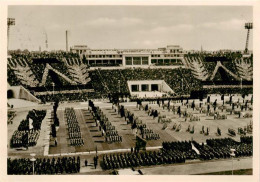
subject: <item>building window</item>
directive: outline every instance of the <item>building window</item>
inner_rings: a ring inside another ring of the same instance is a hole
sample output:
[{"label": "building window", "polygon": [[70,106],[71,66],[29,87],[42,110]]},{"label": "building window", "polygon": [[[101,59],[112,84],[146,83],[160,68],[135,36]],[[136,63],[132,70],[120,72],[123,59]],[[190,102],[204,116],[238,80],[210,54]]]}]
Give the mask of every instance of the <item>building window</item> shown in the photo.
[{"label": "building window", "polygon": [[101,64],[102,63],[101,60],[96,60],[96,64]]},{"label": "building window", "polygon": [[158,84],[151,84],[151,91],[158,91]]},{"label": "building window", "polygon": [[157,59],[151,59],[151,63],[154,64],[158,63],[157,62]]},{"label": "building window", "polygon": [[110,64],[115,65],[115,60],[110,60]]},{"label": "building window", "polygon": [[148,57],[142,57],[142,65],[148,65]]},{"label": "building window", "polygon": [[89,60],[89,64],[92,65],[96,64],[95,63],[95,60]]},{"label": "building window", "polygon": [[125,57],[126,63],[126,65],[132,65],[132,57]]},{"label": "building window", "polygon": [[169,63],[169,59],[164,59],[164,64],[168,65]]},{"label": "building window", "polygon": [[170,62],[172,64],[176,63],[175,59],[171,59]]},{"label": "building window", "polygon": [[144,84],[140,87],[142,87],[142,91],[149,91],[149,85],[148,84]]},{"label": "building window", "polygon": [[163,65],[163,59],[158,59],[158,63],[159,65]]},{"label": "building window", "polygon": [[131,85],[131,88],[132,92],[138,92],[139,90],[139,85]]},{"label": "building window", "polygon": [[122,64],[122,60],[116,60],[116,64]]},{"label": "building window", "polygon": [[141,65],[141,57],[133,57],[133,65]]}]

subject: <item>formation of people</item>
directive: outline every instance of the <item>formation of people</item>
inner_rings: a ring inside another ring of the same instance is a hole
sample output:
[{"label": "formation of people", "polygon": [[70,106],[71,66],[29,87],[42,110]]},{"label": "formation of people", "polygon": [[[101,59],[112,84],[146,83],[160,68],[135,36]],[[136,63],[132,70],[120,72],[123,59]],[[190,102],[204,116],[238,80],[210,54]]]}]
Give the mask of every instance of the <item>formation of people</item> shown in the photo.
[{"label": "formation of people", "polygon": [[35,146],[39,137],[40,133],[42,120],[43,120],[46,114],[46,110],[32,110],[30,111],[29,111],[25,119],[21,121],[17,129],[18,130],[15,130],[10,141],[10,147],[13,148],[18,148],[23,147],[27,148],[31,146]]},{"label": "formation of people", "polygon": [[182,152],[174,150],[169,150],[161,149],[163,150],[156,151],[152,151],[146,152],[148,151],[141,151],[135,150],[135,152],[127,153],[114,154],[106,155],[103,156],[103,160],[101,163],[101,165],[104,170],[115,169],[124,168],[135,167],[146,166],[157,165],[166,164],[181,163],[185,162],[186,158],[183,154]]},{"label": "formation of people", "polygon": [[[116,106],[112,105],[112,108],[118,108],[114,111],[118,110],[118,114],[120,114],[122,118],[123,117],[124,117],[126,122],[131,125],[131,128],[132,130],[137,129],[139,133],[143,139],[150,140],[158,140],[160,139],[160,135],[157,133],[156,133],[151,129],[147,128],[147,125],[144,123],[142,121],[139,117],[135,116],[132,112],[125,108],[124,107],[124,106],[118,104],[114,104],[118,106]],[[142,106],[141,102],[137,102],[137,107],[142,107]]]},{"label": "formation of people", "polygon": [[[251,137],[241,137],[241,138],[240,142],[237,142],[230,138],[214,139],[207,139],[206,141],[207,145],[203,144],[205,143],[199,144],[195,141],[192,141],[192,144],[197,148],[200,153],[200,159],[206,160],[210,160],[216,158],[216,159],[223,158],[230,158],[231,156],[230,157],[231,152],[230,149],[235,149],[235,155],[236,157],[247,156],[252,156],[253,148],[252,144],[253,146],[252,140],[250,140]],[[250,142],[244,142],[248,140]]]},{"label": "formation of people", "polygon": [[70,145],[75,146],[80,146],[84,145],[84,141],[82,137],[81,130],[76,116],[75,111],[73,108],[65,108],[65,114],[67,123],[69,139],[70,141]]},{"label": "formation of people", "polygon": [[107,117],[100,108],[95,106],[92,100],[89,100],[89,109],[90,109],[92,114],[94,117],[96,124],[99,128],[99,130],[104,138],[105,138],[105,142],[112,143],[116,142],[117,143],[121,143],[122,141],[122,135],[121,137],[116,129],[108,119]]},{"label": "formation of people", "polygon": [[72,157],[68,157],[48,158],[37,158],[34,164],[32,164],[32,161],[28,158],[10,159],[9,157],[7,160],[7,174],[10,175],[33,175],[33,166],[34,165],[34,174],[37,175],[41,175],[48,174],[46,175],[57,174],[66,174],[79,173],[80,171],[81,164],[80,163],[80,157],[74,157],[76,156]]},{"label": "formation of people", "polygon": [[198,156],[196,152],[192,149],[192,146],[191,141],[177,141],[175,142],[162,142],[162,145],[163,149],[167,150],[171,150],[183,152],[187,160],[188,159],[196,159]]},{"label": "formation of people", "polygon": [[[223,93],[221,96],[221,103],[215,99],[212,103],[211,99],[211,95],[208,95],[205,103],[201,102],[195,104],[196,101],[187,99],[181,98],[178,100],[167,99],[163,98],[154,100],[149,102],[149,104],[142,105],[142,100],[140,99],[137,100],[137,107],[141,110],[143,109],[147,114],[154,117],[158,115],[158,123],[164,123],[163,129],[167,128],[168,123],[173,122],[169,115],[159,113],[162,111],[154,107],[154,103],[157,103],[158,106],[164,110],[166,109],[170,113],[177,114],[181,119],[181,117],[185,118],[185,121],[194,122],[201,120],[201,114],[206,114],[206,116],[213,117],[214,120],[224,120],[228,118],[228,115],[237,115],[239,119],[241,117],[247,118],[252,117],[252,113],[253,95],[250,100],[245,99],[245,95],[241,95],[243,99],[239,99],[235,101],[233,100],[234,95],[232,94],[228,95],[229,99],[227,101],[227,97]],[[181,127],[181,123],[174,123],[172,130],[180,131]],[[207,135],[209,135],[209,126],[205,126],[205,130],[204,132],[204,125],[200,133]],[[186,131],[191,132],[189,133],[194,133],[194,127],[189,126]],[[218,135],[221,135],[221,130],[219,127],[216,131]],[[248,127],[248,132],[253,130]],[[189,111],[186,109],[190,108],[193,110]],[[129,118],[132,120],[132,117]]]}]

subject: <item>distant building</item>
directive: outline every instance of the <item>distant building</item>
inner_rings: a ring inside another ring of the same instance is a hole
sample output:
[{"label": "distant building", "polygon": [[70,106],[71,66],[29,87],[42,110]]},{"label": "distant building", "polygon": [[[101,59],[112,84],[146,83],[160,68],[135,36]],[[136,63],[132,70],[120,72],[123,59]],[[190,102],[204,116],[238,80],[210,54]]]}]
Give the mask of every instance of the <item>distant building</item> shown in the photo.
[{"label": "distant building", "polygon": [[169,45],[165,48],[151,49],[91,49],[85,45],[76,45],[70,48],[71,52],[80,54],[85,56],[87,63],[91,66],[108,66],[139,67],[146,67],[154,65],[155,66],[170,66],[183,65],[184,58],[184,54],[183,49],[178,45]]}]

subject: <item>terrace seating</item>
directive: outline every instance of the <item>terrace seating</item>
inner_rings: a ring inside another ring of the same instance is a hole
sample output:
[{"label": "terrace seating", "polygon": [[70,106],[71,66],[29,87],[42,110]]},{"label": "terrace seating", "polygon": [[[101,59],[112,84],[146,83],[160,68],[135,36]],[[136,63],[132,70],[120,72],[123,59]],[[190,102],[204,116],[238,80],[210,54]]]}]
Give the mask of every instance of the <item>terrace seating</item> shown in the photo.
[{"label": "terrace seating", "polygon": [[[88,84],[92,85],[95,91],[96,97],[108,97],[114,94],[120,93],[128,97],[129,91],[127,81],[134,80],[164,80],[177,95],[186,95],[191,93],[191,91],[202,90],[202,81],[208,78],[215,68],[216,64],[212,62],[205,62],[205,57],[214,57],[223,56],[230,60],[222,63],[226,68],[236,75],[246,80],[251,80],[252,57],[243,59],[241,53],[229,53],[217,52],[209,54],[204,52],[199,54],[188,54],[185,56],[187,68],[164,69],[158,68],[150,68],[144,69],[140,68],[120,69],[103,70],[103,69],[87,70],[87,59],[76,54],[63,52],[21,53],[14,52],[10,54],[13,56],[8,62],[8,82],[12,85],[23,85],[29,88],[38,86],[43,87],[47,90],[52,90],[52,83],[56,81],[60,84],[64,86]],[[209,93],[223,93],[228,92],[233,93],[252,92],[252,88],[234,88],[230,89],[222,88],[216,88],[208,90]],[[39,64],[34,62],[33,59],[41,59],[45,60],[53,58],[59,61],[57,62],[46,61],[46,64]],[[59,97],[58,95],[52,98],[48,96],[48,100],[52,100]],[[220,74],[216,74],[216,80],[220,79]],[[49,65],[50,69],[46,69],[46,65]],[[63,100],[72,100],[67,98]]]},{"label": "terrace seating", "polygon": [[68,59],[64,60],[66,62],[68,69],[69,72],[71,76],[77,83],[82,84],[87,84],[90,80],[89,75],[87,69],[87,65],[83,64],[83,61],[79,59],[73,58],[72,59]]},{"label": "terrace seating", "polygon": [[28,62],[24,59],[12,59],[8,58],[8,64],[9,70],[12,70],[16,78],[16,79],[20,81],[22,85],[29,86],[36,86],[40,83],[39,82],[36,78],[28,64]]}]

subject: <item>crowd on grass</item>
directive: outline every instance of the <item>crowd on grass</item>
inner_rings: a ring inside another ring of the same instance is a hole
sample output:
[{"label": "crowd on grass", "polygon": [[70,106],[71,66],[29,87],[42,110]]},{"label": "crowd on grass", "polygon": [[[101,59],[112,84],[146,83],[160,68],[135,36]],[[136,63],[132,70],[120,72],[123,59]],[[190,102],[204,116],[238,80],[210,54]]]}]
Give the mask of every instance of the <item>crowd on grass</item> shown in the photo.
[{"label": "crowd on grass", "polygon": [[186,159],[185,155],[181,151],[175,150],[169,150],[161,149],[163,150],[153,151],[139,151],[128,153],[112,154],[103,156],[103,160],[101,163],[102,168],[105,170],[116,169],[134,167],[148,166],[155,165],[167,164],[180,163],[184,163]]},{"label": "crowd on grass", "polygon": [[[80,158],[78,155],[77,159],[74,155],[74,157],[68,157],[48,158],[37,158],[35,162],[34,163],[34,174],[37,175],[43,175],[62,174],[68,174],[79,173],[81,165],[80,164]],[[10,175],[33,175],[33,166],[32,161],[28,158],[12,159],[8,158],[7,161],[7,174]]]},{"label": "crowd on grass", "polygon": [[[135,167],[148,166],[159,165],[164,164],[183,163],[187,160],[200,159],[205,160],[209,160],[223,158],[231,158],[231,149],[235,148],[235,157],[248,156],[252,156],[252,149],[253,151],[252,142],[252,137],[241,137],[241,141],[237,142],[230,138],[214,139],[207,139],[206,144],[200,144],[195,141],[188,141],[166,142],[162,142],[162,149],[155,151],[142,151],[136,150],[126,153],[116,153],[103,156],[103,160],[101,163],[102,169],[106,170]],[[197,148],[197,152],[193,149]]]},{"label": "crowd on grass", "polygon": [[110,143],[118,143],[122,142],[122,136],[120,136],[114,125],[109,121],[107,117],[99,107],[94,105],[93,101],[91,100],[89,100],[89,109],[90,109],[93,116],[95,120],[96,126],[99,127],[99,131],[101,132],[102,136],[104,136],[105,140],[105,142]]},{"label": "crowd on grass", "polygon": [[[217,139],[207,139],[205,145],[204,143],[200,144],[195,141],[192,141],[193,145],[197,148],[200,153],[199,157],[203,160],[207,160],[223,158],[229,158],[231,157],[231,153],[230,149],[235,149],[235,156],[237,157],[248,156],[252,156],[253,150],[253,145],[252,140],[250,141],[249,137],[243,137],[243,140],[242,137],[240,142],[235,141],[231,138]],[[245,140],[249,140],[249,142],[245,142]]]},{"label": "crowd on grass", "polygon": [[13,148],[25,147],[27,148],[30,146],[35,146],[39,137],[41,128],[42,121],[44,118],[46,114],[46,110],[32,110],[30,111],[29,111],[27,116],[26,119],[22,120],[19,125],[17,130],[15,130],[10,141],[10,147]]},{"label": "crowd on grass", "polygon": [[[131,128],[132,130],[137,129],[137,131],[136,133],[140,135],[143,139],[150,140],[158,140],[160,139],[160,135],[157,133],[156,133],[151,129],[147,128],[147,125],[144,123],[142,121],[139,117],[135,116],[132,112],[117,103],[116,105],[115,102],[112,106],[112,109],[115,109],[115,112],[119,112],[117,113],[122,117],[120,118],[125,118],[126,123],[131,125]],[[154,117],[154,118],[158,117],[158,113],[159,114],[157,110],[155,110],[151,112],[150,116]],[[140,110],[142,106],[141,103],[141,102],[139,99],[137,106]]]},{"label": "crowd on grass", "polygon": [[75,112],[76,111],[72,108],[65,108],[65,114],[67,125],[68,133],[69,137],[70,145],[75,146],[80,146],[84,145],[84,143],[81,132],[80,126],[77,119]]}]

